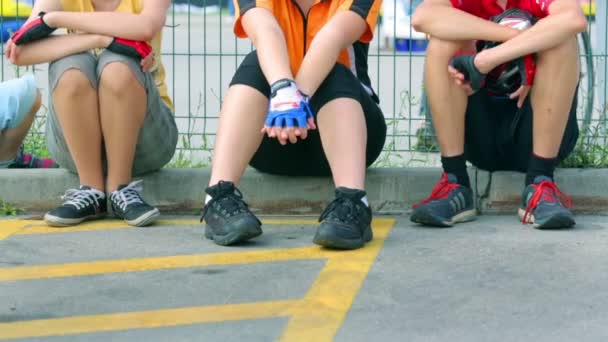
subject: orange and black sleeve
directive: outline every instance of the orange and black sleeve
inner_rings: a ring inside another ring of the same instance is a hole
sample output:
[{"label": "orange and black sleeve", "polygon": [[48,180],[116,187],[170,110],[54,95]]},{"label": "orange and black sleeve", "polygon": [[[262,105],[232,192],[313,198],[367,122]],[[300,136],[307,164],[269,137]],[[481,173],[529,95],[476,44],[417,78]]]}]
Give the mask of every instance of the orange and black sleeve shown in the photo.
[{"label": "orange and black sleeve", "polygon": [[273,0],[232,0],[234,4],[235,10],[234,34],[240,38],[247,38],[247,35],[242,25],[241,19],[246,12],[253,8],[263,8],[267,9],[273,13]]},{"label": "orange and black sleeve", "polygon": [[367,25],[367,31],[363,34],[359,40],[364,43],[369,43],[373,38],[374,32],[382,2],[382,0],[344,0],[340,5],[340,10],[347,10],[352,11],[359,15],[366,21]]}]

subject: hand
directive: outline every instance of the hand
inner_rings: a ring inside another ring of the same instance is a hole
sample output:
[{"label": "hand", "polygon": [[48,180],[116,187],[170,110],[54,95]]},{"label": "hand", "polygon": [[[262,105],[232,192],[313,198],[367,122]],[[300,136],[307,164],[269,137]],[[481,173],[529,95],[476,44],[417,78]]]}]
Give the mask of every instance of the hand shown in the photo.
[{"label": "hand", "polygon": [[295,144],[299,138],[306,139],[308,134],[308,129],[316,129],[312,112],[308,103],[308,97],[302,94],[297,88],[293,80],[284,79],[276,82],[271,86],[271,98],[269,104],[269,110],[265,124],[261,131],[266,134],[271,138],[277,138],[282,145],[286,145],[288,141]]},{"label": "hand", "polygon": [[117,37],[113,39],[106,49],[113,52],[134,58],[139,61],[149,56],[153,51],[151,46],[147,42],[141,41],[136,41]]},{"label": "hand", "polygon": [[15,64],[18,59],[19,54],[21,49],[11,40],[13,39],[9,39],[7,42],[6,47],[5,54],[10,62],[14,64]]},{"label": "hand", "polygon": [[32,20],[28,22],[18,30],[14,34],[11,39],[17,45],[25,44],[45,38],[52,34],[56,29],[50,26],[45,22],[46,12],[40,12],[38,18]]},{"label": "hand", "polygon": [[514,99],[518,98],[517,103],[517,107],[520,108],[523,106],[525,100],[528,95],[531,88],[529,85],[521,85],[518,90],[511,94],[509,96],[510,99]]},{"label": "hand", "polygon": [[471,86],[470,82],[465,81],[465,75],[460,72],[456,69],[450,65],[448,65],[448,72],[453,80],[458,86],[464,90],[468,97],[474,94],[474,92]]},{"label": "hand", "polygon": [[150,54],[141,60],[140,64],[144,72],[149,72],[154,66],[156,62],[155,58],[154,53],[150,53]]}]

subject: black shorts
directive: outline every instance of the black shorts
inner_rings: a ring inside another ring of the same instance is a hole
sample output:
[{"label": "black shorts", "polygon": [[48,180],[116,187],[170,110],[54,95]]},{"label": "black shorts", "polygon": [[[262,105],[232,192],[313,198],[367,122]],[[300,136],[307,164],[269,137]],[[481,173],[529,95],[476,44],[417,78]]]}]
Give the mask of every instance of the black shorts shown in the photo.
[{"label": "black shorts", "polygon": [[[465,156],[471,163],[481,169],[491,171],[513,171],[526,172],[533,146],[533,113],[529,96],[526,100],[522,108],[518,109],[514,100],[494,98],[482,90],[470,97],[466,113],[465,140]],[[560,161],[564,159],[571,153],[575,146],[579,135],[579,130],[576,118],[577,99],[575,95],[571,108],[570,114],[558,155]]]},{"label": "black shorts", "polygon": [[[315,116],[323,106],[333,100],[340,98],[352,98],[361,104],[365,117],[367,129],[367,139],[366,166],[371,165],[379,156],[385,143],[387,127],[384,116],[378,105],[366,91],[351,71],[341,64],[336,64],[309,102]],[[281,145],[277,139],[272,139],[265,136],[260,146],[250,162],[251,166],[262,172],[282,175],[299,176],[327,176],[332,174],[322,146],[318,130],[310,130],[307,138],[294,144]],[[252,51],[243,61],[236,72],[231,82],[230,86],[238,84],[250,86],[268,97],[270,96],[270,87],[260,67],[256,51]]]}]

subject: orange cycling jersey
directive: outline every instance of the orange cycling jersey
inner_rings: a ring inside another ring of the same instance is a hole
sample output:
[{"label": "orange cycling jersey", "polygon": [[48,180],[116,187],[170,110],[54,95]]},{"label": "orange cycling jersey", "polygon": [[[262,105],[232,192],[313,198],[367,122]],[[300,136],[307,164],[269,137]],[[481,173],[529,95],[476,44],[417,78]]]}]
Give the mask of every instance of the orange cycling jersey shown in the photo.
[{"label": "orange cycling jersey", "polygon": [[236,16],[234,32],[239,38],[246,38],[247,34],[242,27],[241,18],[248,10],[258,7],[267,9],[271,11],[282,29],[286,40],[291,69],[294,75],[297,74],[305,54],[315,36],[334,14],[340,11],[352,11],[361,16],[367,22],[367,29],[357,42],[340,53],[337,62],[343,64],[352,71],[372,96],[371,84],[368,74],[367,60],[369,43],[372,39],[382,0],[317,0],[306,15],[294,0],[234,0]]}]

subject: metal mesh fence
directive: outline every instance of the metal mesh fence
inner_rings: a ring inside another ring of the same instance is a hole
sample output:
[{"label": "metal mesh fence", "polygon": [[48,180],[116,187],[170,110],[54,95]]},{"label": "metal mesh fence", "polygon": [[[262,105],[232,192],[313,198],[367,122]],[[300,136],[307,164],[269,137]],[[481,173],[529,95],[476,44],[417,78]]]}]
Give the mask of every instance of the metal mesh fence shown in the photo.
[{"label": "metal mesh fence", "polygon": [[[175,104],[176,119],[180,133],[180,143],[171,166],[182,167],[208,165],[213,147],[221,103],[233,74],[241,61],[253,47],[248,40],[237,39],[232,32],[233,17],[227,0],[174,0],[163,34],[162,57],[167,73],[166,81]],[[383,154],[377,162],[376,166],[435,165],[439,159],[424,95],[423,82],[424,48],[426,41],[410,28],[408,16],[420,1],[386,0],[384,4],[375,37],[370,47],[369,70],[374,88],[379,95],[388,126],[388,135]],[[605,1],[582,0],[584,7],[589,9],[589,30],[580,36],[582,76],[579,92],[579,120],[584,133],[579,146],[579,152],[593,154],[588,166],[599,166],[595,156],[606,162],[608,158],[606,147],[607,130],[606,119],[607,38],[606,5]],[[0,80],[10,79],[29,71],[34,72],[46,103],[48,95],[47,65],[38,65],[32,68],[17,68],[9,63],[4,56],[4,41],[10,32],[18,28],[27,15],[28,0],[0,0],[0,24],[2,35],[0,46],[3,52],[0,62]],[[44,106],[28,140],[31,144],[44,150]]]}]

